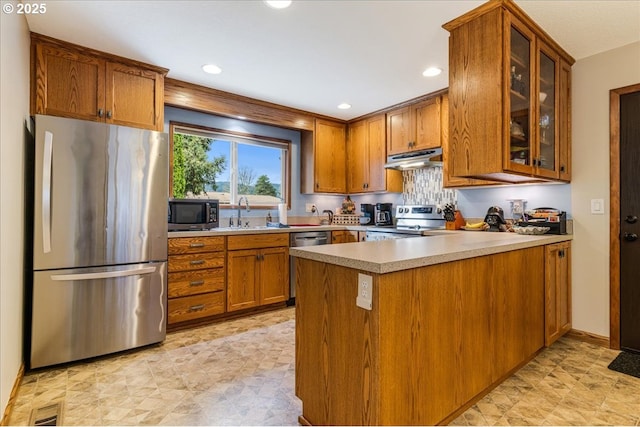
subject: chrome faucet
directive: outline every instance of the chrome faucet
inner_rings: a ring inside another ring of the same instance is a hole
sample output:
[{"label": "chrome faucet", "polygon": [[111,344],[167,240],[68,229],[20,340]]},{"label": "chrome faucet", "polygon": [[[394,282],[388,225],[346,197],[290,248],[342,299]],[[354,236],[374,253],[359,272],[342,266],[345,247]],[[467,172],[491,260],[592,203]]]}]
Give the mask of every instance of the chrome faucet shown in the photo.
[{"label": "chrome faucet", "polygon": [[241,197],[240,197],[238,201],[237,220],[238,227],[241,227],[241,208],[242,200],[244,199],[246,210],[248,212],[250,212],[250,208],[247,197],[243,196]]}]

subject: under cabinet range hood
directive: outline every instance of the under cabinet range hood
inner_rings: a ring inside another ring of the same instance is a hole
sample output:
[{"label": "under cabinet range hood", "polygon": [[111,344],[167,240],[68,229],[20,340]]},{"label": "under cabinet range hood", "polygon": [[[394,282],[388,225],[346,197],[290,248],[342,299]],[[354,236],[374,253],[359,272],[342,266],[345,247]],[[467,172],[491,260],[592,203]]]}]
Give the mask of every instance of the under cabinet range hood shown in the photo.
[{"label": "under cabinet range hood", "polygon": [[387,169],[409,170],[442,165],[442,148],[436,148],[432,149],[429,149],[393,155],[387,157],[387,162],[384,167]]}]

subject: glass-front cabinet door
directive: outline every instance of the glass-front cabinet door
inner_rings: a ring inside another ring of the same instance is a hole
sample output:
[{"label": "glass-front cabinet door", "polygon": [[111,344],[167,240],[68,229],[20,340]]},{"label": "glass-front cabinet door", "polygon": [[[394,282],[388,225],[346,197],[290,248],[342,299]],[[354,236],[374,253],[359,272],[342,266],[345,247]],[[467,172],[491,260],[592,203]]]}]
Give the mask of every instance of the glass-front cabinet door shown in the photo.
[{"label": "glass-front cabinet door", "polygon": [[538,42],[538,87],[537,132],[538,148],[534,164],[537,168],[534,174],[551,178],[558,178],[558,123],[557,119],[558,103],[558,90],[559,56],[541,42]]},{"label": "glass-front cabinet door", "polygon": [[509,72],[508,79],[509,85],[506,105],[508,114],[508,147],[504,155],[504,167],[508,170],[529,174],[533,173],[535,150],[533,140],[535,134],[534,123],[534,112],[532,99],[535,83],[534,73],[535,67],[534,42],[534,36],[528,29],[514,20],[507,23],[507,31],[510,49],[508,57],[508,68]]}]

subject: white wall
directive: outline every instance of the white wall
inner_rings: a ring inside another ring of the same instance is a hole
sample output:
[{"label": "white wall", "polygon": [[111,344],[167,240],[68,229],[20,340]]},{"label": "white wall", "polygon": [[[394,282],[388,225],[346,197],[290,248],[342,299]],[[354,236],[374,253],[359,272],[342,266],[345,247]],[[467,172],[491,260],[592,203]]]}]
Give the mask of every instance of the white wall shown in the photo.
[{"label": "white wall", "polygon": [[573,67],[572,132],[572,211],[574,222],[574,233],[572,271],[573,277],[573,328],[609,337],[609,215],[590,215],[590,199],[604,199],[607,213],[610,201],[609,158],[609,90],[640,83],[640,41],[632,44],[595,55],[576,62]]},{"label": "white wall", "polygon": [[0,406],[3,414],[22,361],[23,307],[24,202],[24,156],[25,146],[24,129],[29,116],[29,34],[26,21],[22,15],[0,13],[1,36],[0,41],[0,247]]}]

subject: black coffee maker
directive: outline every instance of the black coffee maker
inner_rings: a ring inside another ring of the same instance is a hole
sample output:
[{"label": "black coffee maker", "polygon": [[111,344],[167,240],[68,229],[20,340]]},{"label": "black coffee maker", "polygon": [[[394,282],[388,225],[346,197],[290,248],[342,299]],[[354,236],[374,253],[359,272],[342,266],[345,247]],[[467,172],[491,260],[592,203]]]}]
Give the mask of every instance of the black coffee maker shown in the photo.
[{"label": "black coffee maker", "polygon": [[364,203],[360,205],[360,209],[363,215],[362,214],[363,219],[360,224],[367,225],[372,225],[374,224],[374,220],[375,208],[373,204],[366,204]]},{"label": "black coffee maker", "polygon": [[393,225],[392,210],[392,203],[378,203],[375,205],[374,218],[374,222],[376,226],[388,226]]},{"label": "black coffee maker", "polygon": [[498,206],[493,206],[489,208],[484,220],[490,227],[487,231],[497,232],[502,231],[506,231],[506,222],[504,218],[504,213],[502,208]]}]

